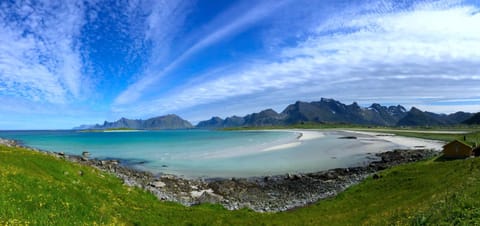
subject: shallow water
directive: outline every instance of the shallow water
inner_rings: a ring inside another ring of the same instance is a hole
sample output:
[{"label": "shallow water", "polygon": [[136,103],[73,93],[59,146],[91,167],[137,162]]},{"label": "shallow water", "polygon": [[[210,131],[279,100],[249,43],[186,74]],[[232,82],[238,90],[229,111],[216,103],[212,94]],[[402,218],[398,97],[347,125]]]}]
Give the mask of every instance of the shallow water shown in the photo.
[{"label": "shallow water", "polygon": [[[389,142],[378,140],[374,142],[368,142],[352,139],[337,139],[347,133],[336,131],[328,131],[322,132],[323,136],[312,139],[297,141],[300,131],[217,131],[195,130],[172,130],[168,131],[110,132],[43,131],[0,131],[0,137],[19,140],[25,145],[41,149],[78,155],[85,151],[90,152],[93,158],[114,158],[126,160],[131,166],[156,173],[169,173],[189,177],[241,177],[271,175],[301,172],[311,172],[341,167],[358,166],[366,163],[369,153],[389,150],[402,147]],[[293,143],[298,143],[298,145],[284,145]],[[282,146],[287,148],[273,148]]]}]

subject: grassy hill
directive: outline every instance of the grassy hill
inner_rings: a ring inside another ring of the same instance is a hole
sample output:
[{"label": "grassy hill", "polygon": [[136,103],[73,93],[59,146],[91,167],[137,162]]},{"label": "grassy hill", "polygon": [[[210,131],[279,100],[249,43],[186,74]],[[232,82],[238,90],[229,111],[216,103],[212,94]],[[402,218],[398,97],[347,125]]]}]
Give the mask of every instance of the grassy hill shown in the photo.
[{"label": "grassy hill", "polygon": [[362,183],[352,187],[338,196],[307,207],[275,214],[260,214],[248,210],[228,211],[217,205],[204,205],[188,208],[175,203],[158,201],[154,196],[137,188],[125,187],[121,181],[113,176],[95,169],[75,164],[40,153],[18,148],[0,147],[0,225],[31,224],[54,225],[112,224],[117,225],[295,225],[409,225],[423,225],[427,224],[440,225],[463,224],[467,225],[480,224],[480,159],[445,161],[430,160],[396,167],[382,172],[380,179],[368,179]]}]

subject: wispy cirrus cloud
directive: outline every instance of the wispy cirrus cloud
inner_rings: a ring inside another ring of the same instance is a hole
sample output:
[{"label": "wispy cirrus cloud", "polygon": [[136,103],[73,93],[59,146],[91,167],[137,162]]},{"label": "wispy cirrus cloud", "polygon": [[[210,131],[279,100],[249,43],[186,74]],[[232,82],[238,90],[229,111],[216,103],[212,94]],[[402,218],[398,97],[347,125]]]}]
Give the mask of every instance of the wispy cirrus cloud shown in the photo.
[{"label": "wispy cirrus cloud", "polygon": [[[480,33],[476,31],[480,24],[480,6],[462,2],[438,1],[431,2],[413,3],[407,6],[399,6],[391,2],[378,2],[373,6],[363,7],[361,11],[345,10],[345,14],[337,14],[328,20],[322,21],[317,24],[308,38],[290,47],[279,50],[277,57],[250,62],[240,63],[236,66],[214,76],[204,76],[212,79],[188,84],[173,91],[169,95],[158,96],[154,101],[142,104],[141,109],[148,113],[176,112],[191,109],[201,105],[210,105],[227,101],[232,104],[241,103],[243,98],[250,96],[249,101],[264,107],[280,104],[280,100],[285,104],[299,99],[304,100],[314,97],[327,96],[348,100],[362,99],[373,102],[386,97],[399,103],[412,103],[423,104],[417,100],[429,96],[429,101],[453,98],[478,98],[480,78]],[[220,103],[217,108],[223,108]]]},{"label": "wispy cirrus cloud", "polygon": [[277,9],[288,3],[288,1],[278,1],[274,2],[270,1],[264,1],[252,6],[250,1],[248,5],[242,4],[235,6],[218,16],[209,24],[204,27],[211,28],[206,31],[204,36],[192,45],[172,61],[162,68],[160,68],[155,64],[151,65],[146,71],[145,75],[136,82],[131,85],[115,99],[114,105],[120,105],[129,104],[139,99],[147,89],[150,86],[156,83],[167,74],[178,67],[182,63],[196,53],[219,41],[241,32],[249,26],[261,19],[269,15]]},{"label": "wispy cirrus cloud", "polygon": [[43,101],[53,103],[66,103],[70,99],[81,98],[83,88],[88,83],[88,79],[82,76],[82,61],[76,40],[83,22],[83,14],[82,1],[74,2],[68,4],[46,1],[39,1],[31,2],[27,1],[22,3],[6,2],[0,3],[0,94],[15,97],[22,97],[32,101]]}]

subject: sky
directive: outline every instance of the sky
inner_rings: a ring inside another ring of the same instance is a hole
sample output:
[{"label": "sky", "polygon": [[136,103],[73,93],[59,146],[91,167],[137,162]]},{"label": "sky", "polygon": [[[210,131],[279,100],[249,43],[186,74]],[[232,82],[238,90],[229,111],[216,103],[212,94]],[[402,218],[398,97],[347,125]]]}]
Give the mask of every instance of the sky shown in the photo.
[{"label": "sky", "polygon": [[176,114],[194,123],[216,116],[244,115],[270,108],[280,112],[288,105],[297,101],[318,101],[321,97],[332,98],[347,103],[355,101],[364,107],[373,104],[415,106],[421,109],[441,113],[450,113],[458,111],[480,112],[480,0],[466,1],[423,1],[271,0],[253,1],[194,0],[68,1],[18,1],[2,0],[0,4],[0,129],[67,129],[83,124],[92,124],[116,120],[122,117],[141,119],[168,114]]}]

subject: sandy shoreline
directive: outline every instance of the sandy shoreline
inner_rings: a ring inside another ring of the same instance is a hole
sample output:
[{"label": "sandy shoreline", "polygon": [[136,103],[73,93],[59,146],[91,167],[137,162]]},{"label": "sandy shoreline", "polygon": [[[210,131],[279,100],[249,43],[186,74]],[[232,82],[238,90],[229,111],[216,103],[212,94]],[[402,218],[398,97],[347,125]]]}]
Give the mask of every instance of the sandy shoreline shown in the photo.
[{"label": "sandy shoreline", "polygon": [[343,131],[360,135],[365,135],[370,137],[369,138],[361,137],[357,138],[362,141],[373,142],[381,140],[393,143],[402,146],[406,149],[419,149],[417,148],[426,149],[431,149],[439,151],[442,150],[442,147],[445,143],[441,141],[430,140],[418,138],[398,136],[393,134],[386,133],[380,132],[369,132],[359,131],[343,130]]},{"label": "sandy shoreline", "polygon": [[354,135],[360,142],[367,143],[374,145],[378,144],[378,142],[387,142],[392,143],[406,149],[420,149],[418,148],[426,149],[441,150],[444,142],[440,141],[428,140],[419,138],[405,137],[401,136],[397,136],[393,134],[381,132],[371,132],[348,130],[298,130],[287,129],[283,130],[273,130],[275,131],[292,132],[298,134],[297,140],[291,142],[270,147],[264,149],[261,151],[274,151],[291,148],[294,148],[300,145],[304,142],[319,139],[326,136],[325,135],[326,132],[338,132],[347,133],[344,135]]}]

